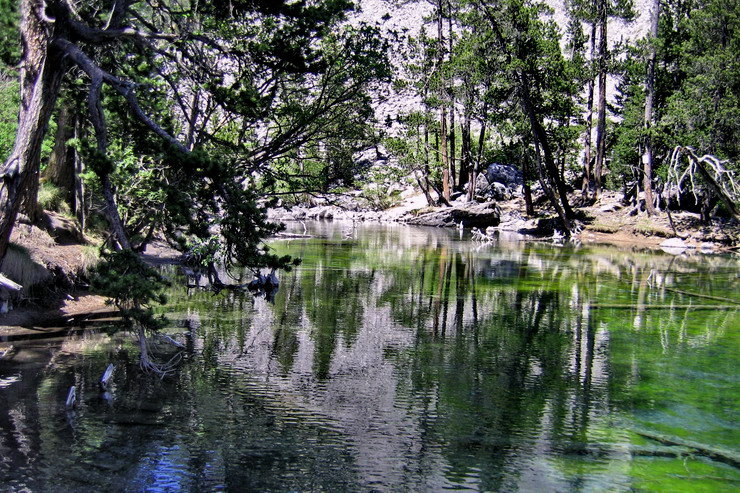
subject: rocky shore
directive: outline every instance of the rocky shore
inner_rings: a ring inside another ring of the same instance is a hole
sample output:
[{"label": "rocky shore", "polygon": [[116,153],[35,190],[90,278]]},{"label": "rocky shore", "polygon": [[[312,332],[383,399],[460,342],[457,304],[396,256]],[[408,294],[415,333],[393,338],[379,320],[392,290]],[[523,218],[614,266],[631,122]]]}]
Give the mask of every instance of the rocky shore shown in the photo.
[{"label": "rocky shore", "polygon": [[[504,200],[487,200],[483,202],[468,202],[462,197],[452,202],[451,207],[428,207],[422,195],[408,195],[402,204],[383,211],[362,209],[356,202],[346,200],[339,203],[321,203],[308,207],[277,208],[269,211],[269,218],[274,221],[334,221],[392,223],[438,227],[475,228],[490,236],[498,231],[517,233],[525,237],[562,239],[556,215],[540,204],[537,215],[527,217],[523,197],[513,194]],[[699,213],[675,211],[668,215],[665,211],[654,217],[638,212],[617,193],[605,193],[596,204],[578,208],[578,233],[573,240],[585,243],[625,243],[674,251],[691,250],[707,252],[734,251],[740,244],[740,224],[734,220],[717,218],[710,224],[702,224]]]}]

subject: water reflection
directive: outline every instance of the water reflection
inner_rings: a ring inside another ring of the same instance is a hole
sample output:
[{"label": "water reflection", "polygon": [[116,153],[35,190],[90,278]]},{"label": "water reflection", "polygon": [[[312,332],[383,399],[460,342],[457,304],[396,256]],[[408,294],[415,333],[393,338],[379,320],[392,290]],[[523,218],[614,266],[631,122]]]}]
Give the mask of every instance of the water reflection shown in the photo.
[{"label": "water reflection", "polygon": [[[138,374],[133,344],[124,335],[68,341],[45,348],[22,347],[17,357],[37,352],[25,363],[18,359],[0,362],[1,400],[0,409],[0,476],[14,489],[42,489],[60,474],[62,490],[98,490],[125,484],[127,490],[335,491],[437,491],[444,488],[498,491],[613,491],[737,487],[740,474],[726,459],[738,456],[737,399],[738,262],[726,257],[680,257],[597,248],[579,250],[505,240],[493,245],[474,245],[445,230],[363,226],[349,236],[333,225],[317,224],[312,238],[274,243],[280,254],[301,255],[304,265],[283,277],[273,304],[246,294],[174,287],[170,295],[171,334],[186,343],[188,358],[177,377],[162,382]],[[95,384],[108,362],[118,365],[109,400],[103,398]],[[74,383],[82,393],[79,406],[70,417],[62,410],[65,391]],[[687,442],[703,448],[684,457]],[[176,279],[181,275],[174,266],[166,273]],[[671,438],[660,443],[645,436]]]}]

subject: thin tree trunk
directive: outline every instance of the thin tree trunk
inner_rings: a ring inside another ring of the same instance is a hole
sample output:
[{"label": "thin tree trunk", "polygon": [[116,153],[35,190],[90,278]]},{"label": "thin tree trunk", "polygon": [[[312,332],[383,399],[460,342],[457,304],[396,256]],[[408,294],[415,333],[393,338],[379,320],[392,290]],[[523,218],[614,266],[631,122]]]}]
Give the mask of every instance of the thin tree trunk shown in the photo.
[{"label": "thin tree trunk", "polygon": [[468,183],[467,201],[472,201],[475,188],[475,183],[473,180],[473,173],[471,163],[471,118],[467,102],[464,111],[464,121],[461,132],[461,177],[463,176],[467,177]]},{"label": "thin tree trunk", "polygon": [[443,181],[442,185],[443,189],[443,195],[446,201],[450,202],[450,169],[447,148],[447,139],[446,116],[446,108],[443,103],[440,116],[440,140],[439,147],[441,155],[443,174]]},{"label": "thin tree trunk", "polygon": [[472,166],[471,179],[471,187],[469,191],[469,195],[468,200],[471,201],[474,199],[475,189],[481,164],[487,126],[487,119],[488,103],[484,102],[482,115],[481,118],[482,121],[480,134],[479,136],[477,152],[475,161]]},{"label": "thin tree trunk", "polygon": [[[442,181],[442,188],[445,201],[450,202],[450,190],[451,178],[449,158],[447,146],[447,111],[446,102],[442,97],[440,113],[440,140],[438,149],[440,153],[443,174]],[[437,42],[439,49],[438,70],[444,62],[443,11],[443,0],[439,0],[437,16],[438,38]],[[440,90],[440,97],[446,91],[442,88]]]},{"label": "thin tree trunk", "polygon": [[187,138],[185,146],[189,151],[193,150],[196,141],[195,136],[195,131],[197,127],[197,122],[199,114],[200,96],[200,90],[195,89],[193,94],[191,110],[190,112],[188,124]]},{"label": "thin tree trunk", "polygon": [[55,142],[44,174],[44,178],[64,191],[65,200],[71,200],[74,195],[74,156],[72,148],[67,144],[70,139],[74,137],[75,131],[75,119],[70,110],[69,104],[65,102],[60,107],[57,116],[57,130],[55,136]]},{"label": "thin tree trunk", "polygon": [[[449,149],[451,176],[451,187],[455,190],[462,186],[463,176],[464,176],[461,169],[458,175],[456,171],[456,139],[455,116],[455,99],[453,83],[453,79],[449,80],[448,93],[450,108]],[[448,32],[449,52],[451,58],[453,51],[453,25],[451,9],[448,13]],[[448,9],[452,5],[448,3]]]},{"label": "thin tree trunk", "polygon": [[[73,208],[77,219],[80,225],[80,229],[84,232],[86,224],[86,216],[85,191],[84,183],[82,179],[82,174],[84,171],[84,162],[80,153],[77,149],[73,149],[74,169],[74,193]],[[78,142],[82,140],[82,125],[79,118],[75,118],[75,131],[74,136]]]},{"label": "thin tree trunk", "polygon": [[[422,170],[418,171],[414,170],[413,174],[427,201],[427,205],[432,206],[434,205],[434,202],[430,192],[430,188],[428,180],[428,176],[425,174],[428,169],[428,165],[423,165]],[[422,153],[422,145],[420,135],[420,127],[421,126],[417,125],[416,133],[417,137],[417,156],[421,157]],[[419,173],[421,173],[423,177],[419,178]]]},{"label": "thin tree trunk", "polygon": [[594,199],[598,199],[601,192],[602,184],[602,176],[605,157],[606,123],[606,87],[607,65],[607,0],[599,0],[599,8],[598,17],[600,38],[599,41],[599,72],[598,76],[599,84],[598,114],[596,144],[597,150],[596,161],[594,167],[594,178],[595,184]]},{"label": "thin tree trunk", "polygon": [[523,188],[523,191],[525,203],[526,213],[528,217],[534,216],[534,212],[535,213],[533,204],[531,188],[529,181],[529,177],[531,174],[529,163],[529,158],[525,149],[522,153]]},{"label": "thin tree trunk", "polygon": [[[583,161],[584,171],[582,187],[582,196],[585,200],[588,197],[592,175],[591,163],[592,155],[591,149],[592,141],[593,115],[594,95],[595,83],[593,75],[591,73],[587,85],[587,107],[586,126],[584,140],[584,159]],[[590,63],[593,63],[595,52],[595,45],[596,23],[592,21],[591,26],[591,41],[590,39],[591,48]]]},{"label": "thin tree trunk", "polygon": [[529,92],[529,80],[525,73],[521,75],[521,98],[525,113],[530,123],[536,151],[535,160],[537,164],[539,180],[544,191],[561,220],[566,235],[570,236],[574,230],[571,221],[572,211],[559,181],[558,171],[553,159],[546,133],[539,120],[532,104]]},{"label": "thin tree trunk", "polygon": [[653,168],[653,146],[651,132],[653,117],[653,110],[655,94],[655,72],[656,50],[655,42],[657,41],[660,12],[660,0],[654,0],[651,22],[650,47],[647,68],[645,114],[645,119],[644,126],[646,134],[645,139],[645,149],[642,157],[643,167],[643,185],[645,197],[645,205],[648,215],[655,215],[656,213],[654,202],[652,182]]}]

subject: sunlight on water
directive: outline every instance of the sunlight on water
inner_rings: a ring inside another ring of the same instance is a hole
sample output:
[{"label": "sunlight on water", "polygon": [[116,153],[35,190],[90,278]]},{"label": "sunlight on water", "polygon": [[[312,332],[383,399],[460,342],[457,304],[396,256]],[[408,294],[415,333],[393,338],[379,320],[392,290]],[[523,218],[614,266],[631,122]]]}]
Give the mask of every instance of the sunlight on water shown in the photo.
[{"label": "sunlight on water", "polygon": [[[312,238],[272,242],[277,253],[303,257],[303,265],[283,275],[273,303],[247,293],[186,289],[178,267],[165,267],[164,274],[174,280],[165,312],[171,321],[167,333],[187,346],[185,359],[174,377],[162,380],[139,373],[135,339],[129,334],[88,333],[58,341],[17,341],[14,357],[0,361],[0,480],[13,491],[142,491],[626,491],[727,490],[740,488],[738,419],[739,263],[734,257],[710,256],[678,257],[606,247],[572,248],[505,240],[489,246],[460,240],[455,232],[399,226],[364,226],[347,233],[340,224],[313,224]],[[110,388],[103,394],[97,382],[108,363],[117,365]],[[78,404],[66,410],[63,402],[71,385],[77,388]]]}]

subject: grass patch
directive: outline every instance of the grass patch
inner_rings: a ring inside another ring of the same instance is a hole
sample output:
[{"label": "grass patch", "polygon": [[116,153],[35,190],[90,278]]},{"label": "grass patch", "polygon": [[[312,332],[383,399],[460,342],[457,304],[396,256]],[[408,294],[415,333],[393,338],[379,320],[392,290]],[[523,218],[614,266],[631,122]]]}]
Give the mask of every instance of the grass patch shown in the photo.
[{"label": "grass patch", "polygon": [[48,270],[38,263],[34,262],[26,248],[11,242],[8,248],[5,258],[2,264],[2,271],[8,278],[21,285],[25,289],[45,281],[51,278]]},{"label": "grass patch", "polygon": [[648,236],[653,236],[664,237],[669,238],[674,236],[671,230],[663,226],[656,224],[652,222],[643,220],[638,222],[635,226],[635,232]]},{"label": "grass patch", "polygon": [[62,189],[49,182],[44,182],[39,186],[38,197],[38,204],[43,209],[57,212],[64,215],[71,216],[71,210],[69,205],[66,200],[66,194]]},{"label": "grass patch", "polygon": [[587,229],[592,231],[611,234],[616,233],[621,229],[621,225],[619,224],[597,221],[587,226]]},{"label": "grass patch", "polygon": [[79,273],[87,277],[95,266],[97,266],[100,261],[100,252],[98,247],[92,245],[82,246],[81,256],[82,256]]}]

